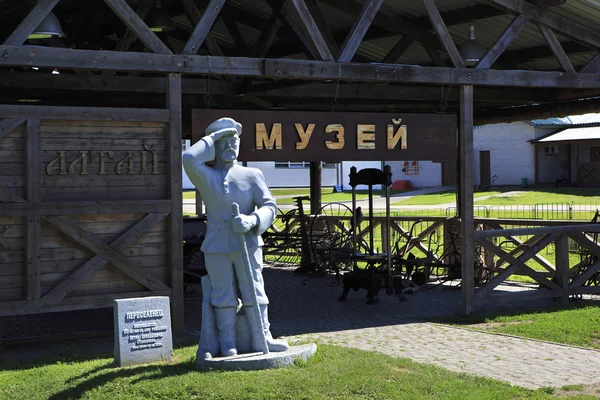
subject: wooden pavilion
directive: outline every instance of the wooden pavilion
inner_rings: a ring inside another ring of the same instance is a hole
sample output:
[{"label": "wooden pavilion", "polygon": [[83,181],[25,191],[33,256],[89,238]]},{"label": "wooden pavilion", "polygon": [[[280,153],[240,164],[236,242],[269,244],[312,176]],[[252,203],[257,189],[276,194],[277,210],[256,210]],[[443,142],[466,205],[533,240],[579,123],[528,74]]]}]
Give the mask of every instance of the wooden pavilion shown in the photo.
[{"label": "wooden pavilion", "polygon": [[[179,0],[0,0],[0,164],[0,316],[106,306],[115,298],[162,294],[171,295],[174,325],[181,328],[183,319],[181,161],[181,139],[190,137],[191,110],[195,108],[250,110],[286,110],[455,114],[457,121],[459,205],[462,229],[463,310],[470,314],[475,300],[472,256],[475,238],[473,219],[473,125],[598,111],[600,91],[600,5],[594,0]],[[313,205],[319,205],[320,162],[311,159]],[[549,285],[553,295],[563,286]]]}]

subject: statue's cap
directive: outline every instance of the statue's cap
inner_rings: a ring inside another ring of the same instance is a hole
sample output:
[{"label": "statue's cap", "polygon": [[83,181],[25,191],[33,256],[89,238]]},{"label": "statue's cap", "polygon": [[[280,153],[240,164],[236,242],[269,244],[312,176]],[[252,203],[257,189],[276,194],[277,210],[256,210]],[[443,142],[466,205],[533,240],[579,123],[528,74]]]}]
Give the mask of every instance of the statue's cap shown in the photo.
[{"label": "statue's cap", "polygon": [[222,131],[229,131],[234,132],[234,130],[239,137],[242,131],[242,125],[233,119],[226,117],[225,118],[221,118],[215,121],[208,126],[205,130],[205,137],[215,132]]}]

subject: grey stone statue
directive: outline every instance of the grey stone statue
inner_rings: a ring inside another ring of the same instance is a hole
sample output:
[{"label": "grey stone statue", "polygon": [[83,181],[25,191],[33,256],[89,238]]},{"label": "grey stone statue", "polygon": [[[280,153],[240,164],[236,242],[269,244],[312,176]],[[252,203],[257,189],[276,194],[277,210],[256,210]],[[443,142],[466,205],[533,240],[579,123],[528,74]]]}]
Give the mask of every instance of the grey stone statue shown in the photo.
[{"label": "grey stone statue", "polygon": [[[262,273],[262,240],[260,235],[267,230],[276,217],[276,203],[260,170],[243,166],[237,163],[242,125],[230,118],[221,118],[206,128],[204,137],[183,154],[183,165],[188,176],[200,193],[206,206],[207,216],[207,232],[201,249],[204,253],[208,279],[203,282],[203,294],[209,298],[211,307],[203,306],[203,327],[197,355],[209,359],[219,354],[225,357],[237,355],[236,334],[236,317],[239,303],[238,290],[250,333],[252,351],[265,351],[264,346],[268,346],[268,351],[279,352],[288,350],[288,344],[283,341],[274,340],[269,330],[268,309],[268,299],[264,289]],[[239,215],[233,217],[232,206],[235,202],[239,207]],[[216,339],[210,327],[212,321],[216,322]],[[210,294],[205,289],[210,288]]]}]

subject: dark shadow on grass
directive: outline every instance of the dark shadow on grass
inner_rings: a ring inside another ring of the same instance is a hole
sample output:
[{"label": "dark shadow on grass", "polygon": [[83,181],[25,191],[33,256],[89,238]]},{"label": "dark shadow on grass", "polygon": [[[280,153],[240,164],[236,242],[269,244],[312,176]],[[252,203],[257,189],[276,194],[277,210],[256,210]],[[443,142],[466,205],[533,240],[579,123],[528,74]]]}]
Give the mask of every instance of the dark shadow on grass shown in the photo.
[{"label": "dark shadow on grass", "polygon": [[[50,397],[49,400],[79,399],[84,396],[86,392],[103,386],[111,382],[116,379],[141,375],[150,371],[155,371],[159,369],[161,373],[154,373],[149,376],[136,379],[131,383],[136,383],[145,380],[156,379],[187,374],[196,371],[195,366],[193,362],[184,362],[175,364],[153,364],[127,368],[114,368],[114,365],[110,364],[96,370],[90,371],[66,383],[71,383],[83,378],[83,381],[70,388],[57,393]],[[107,370],[104,372],[100,371]]]}]

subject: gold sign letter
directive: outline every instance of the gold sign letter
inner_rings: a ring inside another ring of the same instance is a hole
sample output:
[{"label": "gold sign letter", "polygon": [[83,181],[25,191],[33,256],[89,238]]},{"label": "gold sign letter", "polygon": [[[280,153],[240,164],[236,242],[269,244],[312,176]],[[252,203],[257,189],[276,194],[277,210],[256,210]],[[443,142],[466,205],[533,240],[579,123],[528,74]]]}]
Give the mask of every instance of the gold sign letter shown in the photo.
[{"label": "gold sign letter", "polygon": [[266,133],[268,132],[264,123],[256,123],[256,149],[259,150],[267,149],[271,150],[275,147],[277,149],[282,149],[281,141],[282,143],[282,125],[278,123],[273,124],[270,135]]},{"label": "gold sign letter", "polygon": [[400,140],[401,142],[400,149],[407,149],[407,125],[400,125],[394,134],[394,125],[387,125],[387,149],[394,149]]},{"label": "gold sign letter", "polygon": [[357,149],[375,149],[375,125],[359,124],[357,127]]},{"label": "gold sign letter", "polygon": [[88,166],[88,151],[80,151],[80,157],[75,160],[69,165],[68,170],[68,174],[72,175],[76,174],[75,169],[76,165],[81,161],[81,171],[80,175],[88,175],[87,164]]},{"label": "gold sign letter", "polygon": [[345,142],[344,134],[345,132],[343,125],[339,124],[331,124],[326,126],[325,132],[328,133],[337,132],[336,137],[337,141],[326,141],[325,144],[328,149],[336,150],[343,149]]},{"label": "gold sign letter", "polygon": [[306,149],[314,129],[315,125],[316,124],[309,124],[307,127],[306,132],[303,128],[302,124],[296,122],[295,127],[296,129],[301,141],[296,143],[296,149],[301,150]]},{"label": "gold sign letter", "polygon": [[98,153],[100,160],[100,170],[98,174],[101,175],[106,175],[106,160],[109,159],[113,160],[114,158],[114,152],[112,151],[99,151]]},{"label": "gold sign letter", "polygon": [[[142,165],[141,174],[148,174],[150,173],[147,167],[147,160],[148,152],[153,149],[154,145],[148,145],[144,144],[143,146],[145,150],[140,152],[142,160]],[[153,169],[152,174],[159,174],[158,167],[158,151],[152,151]]]},{"label": "gold sign letter", "polygon": [[127,156],[122,161],[118,162],[115,168],[116,173],[119,175],[126,173],[123,171],[124,165],[126,162],[127,164],[127,174],[132,175],[134,174],[133,169],[133,156],[134,152],[131,151],[127,151]]},{"label": "gold sign letter", "polygon": [[[58,151],[58,156],[47,165],[46,170],[47,175],[54,175],[54,170],[60,170],[59,174],[62,175],[67,175],[66,167],[65,162],[65,151]],[[55,166],[57,162],[59,162],[59,166],[58,168]]]}]

